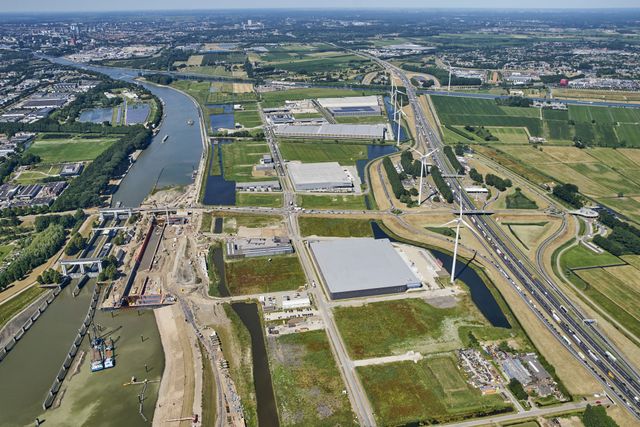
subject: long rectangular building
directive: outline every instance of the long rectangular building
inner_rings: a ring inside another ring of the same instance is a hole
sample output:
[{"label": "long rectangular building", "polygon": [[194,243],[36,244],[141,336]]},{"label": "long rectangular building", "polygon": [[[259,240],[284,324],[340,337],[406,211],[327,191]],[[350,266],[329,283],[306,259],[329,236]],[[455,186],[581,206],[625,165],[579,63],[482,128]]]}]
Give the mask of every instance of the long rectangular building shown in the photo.
[{"label": "long rectangular building", "polygon": [[421,287],[422,283],[410,267],[396,250],[388,239],[358,238],[347,238],[345,239],[325,240],[310,243],[312,253],[331,298],[338,299],[360,297],[403,292],[409,289]]},{"label": "long rectangular building", "polygon": [[382,124],[330,124],[309,125],[280,125],[275,127],[275,134],[282,137],[301,138],[323,138],[352,139],[377,139],[381,140],[385,138],[387,129],[386,125]]}]

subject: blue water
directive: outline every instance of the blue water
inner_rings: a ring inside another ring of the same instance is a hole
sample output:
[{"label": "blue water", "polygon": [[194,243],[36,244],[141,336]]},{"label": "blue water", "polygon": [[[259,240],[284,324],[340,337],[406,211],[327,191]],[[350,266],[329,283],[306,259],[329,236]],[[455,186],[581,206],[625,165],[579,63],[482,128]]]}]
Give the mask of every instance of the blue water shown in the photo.
[{"label": "blue water", "polygon": [[[457,262],[455,277],[463,281],[469,287],[471,299],[485,317],[494,327],[511,328],[510,324],[493,295],[475,270],[463,262]],[[440,261],[445,269],[452,264],[452,256],[430,248],[430,251],[434,257]],[[393,242],[397,242],[397,240],[387,234],[376,222],[371,222],[374,238],[379,239],[386,238]]]},{"label": "blue water", "polygon": [[356,161],[356,165],[359,176],[362,184],[366,183],[365,178],[365,168],[368,163],[373,160],[382,156],[395,152],[396,150],[395,146],[391,145],[367,145],[367,159],[361,159]]},{"label": "blue water", "polygon": [[145,103],[141,104],[127,104],[127,124],[131,125],[143,123],[147,120],[150,112],[150,106]]},{"label": "blue water", "polygon": [[[220,165],[221,175],[208,175],[203,200],[204,205],[235,205],[236,201],[235,181],[227,181],[224,177],[224,170],[222,160],[222,144],[232,142],[228,140],[219,140],[217,145],[211,142],[211,150],[218,150],[218,160]],[[215,160],[213,154],[211,157],[211,163]],[[209,164],[207,170],[211,170],[211,164]]]},{"label": "blue water", "polygon": [[[397,123],[393,119],[393,106],[391,100],[389,96],[385,96],[384,99],[385,106],[389,122],[392,126],[394,136],[394,140],[397,140],[397,129],[398,131]],[[400,141],[405,141],[409,139],[408,135],[405,128],[402,125],[400,128]]]},{"label": "blue water", "polygon": [[107,122],[111,123],[113,110],[110,106],[109,108],[95,108],[83,111],[80,115],[78,119],[79,122],[90,122],[100,124],[107,121]]},{"label": "blue water", "polygon": [[211,114],[210,117],[211,127],[213,131],[217,131],[220,128],[229,129],[233,129],[235,126],[235,120],[233,110],[233,105],[229,104],[208,104],[206,108],[223,108],[223,114]]}]

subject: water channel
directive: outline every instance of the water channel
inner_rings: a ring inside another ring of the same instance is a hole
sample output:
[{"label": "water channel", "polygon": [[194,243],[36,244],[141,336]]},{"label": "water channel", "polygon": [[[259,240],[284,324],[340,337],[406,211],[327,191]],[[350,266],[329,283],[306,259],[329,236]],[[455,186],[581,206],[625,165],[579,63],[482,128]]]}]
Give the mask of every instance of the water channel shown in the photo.
[{"label": "water channel", "polygon": [[253,366],[254,383],[256,392],[258,423],[261,427],[275,427],[279,426],[278,414],[273,390],[265,339],[261,322],[259,317],[257,305],[254,303],[233,303],[232,307],[250,333],[251,339]]},{"label": "water channel", "polygon": [[[511,326],[500,306],[487,286],[474,269],[470,266],[463,262],[458,262],[456,266],[455,278],[462,280],[469,288],[471,299],[485,317],[494,327],[511,328]],[[393,242],[403,243],[388,235],[380,226],[377,222],[371,222],[374,238],[379,239],[386,238]],[[437,250],[429,249],[435,258],[440,261],[445,269],[452,264],[452,256]]]}]

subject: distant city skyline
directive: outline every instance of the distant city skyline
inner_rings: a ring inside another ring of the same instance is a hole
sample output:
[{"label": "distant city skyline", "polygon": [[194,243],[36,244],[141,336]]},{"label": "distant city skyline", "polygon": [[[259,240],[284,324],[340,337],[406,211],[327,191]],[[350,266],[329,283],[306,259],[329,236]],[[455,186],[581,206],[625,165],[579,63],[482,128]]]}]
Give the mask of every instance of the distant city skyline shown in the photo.
[{"label": "distant city skyline", "polygon": [[24,2],[4,2],[3,12],[75,12],[165,10],[190,10],[199,9],[203,10],[232,9],[276,9],[280,8],[303,9],[373,9],[377,8],[416,9],[506,9],[514,10],[523,9],[579,9],[600,8],[604,9],[621,8],[639,8],[638,0],[615,0],[605,3],[598,0],[567,0],[560,2],[553,0],[525,0],[518,2],[516,8],[514,2],[510,0],[489,0],[481,3],[471,0],[458,0],[443,7],[442,3],[434,2],[425,2],[421,0],[402,0],[391,2],[380,0],[330,0],[306,2],[302,4],[299,0],[270,0],[267,8],[264,1],[258,0],[241,0],[212,2],[208,0],[183,0],[179,2],[164,0],[140,0],[133,2],[126,0],[112,0],[108,2],[80,2],[76,0],[58,0],[54,2],[47,0],[33,0]]}]

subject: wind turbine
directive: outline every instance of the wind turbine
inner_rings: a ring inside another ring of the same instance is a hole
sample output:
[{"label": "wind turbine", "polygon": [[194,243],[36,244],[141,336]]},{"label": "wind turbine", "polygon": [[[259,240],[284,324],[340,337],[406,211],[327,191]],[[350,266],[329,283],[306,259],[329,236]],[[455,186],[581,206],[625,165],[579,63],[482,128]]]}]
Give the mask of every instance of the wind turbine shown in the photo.
[{"label": "wind turbine", "polygon": [[422,202],[423,177],[427,175],[427,171],[426,160],[427,158],[438,150],[437,148],[432,150],[428,153],[424,154],[412,147],[410,148],[420,155],[420,161],[421,165],[420,174],[419,189],[418,202],[418,206],[420,206]]},{"label": "wind turbine", "polygon": [[[395,110],[397,110],[397,118],[395,114],[394,115],[394,119],[397,123],[397,130],[396,135],[397,139],[396,144],[398,145],[400,144],[401,122],[401,121],[403,114],[406,118],[406,112],[405,114],[402,108],[403,108],[403,99],[404,98],[400,97],[400,108]],[[402,94],[407,95],[406,93],[401,91],[396,87],[395,91],[396,95],[395,97],[397,102],[398,95],[397,97],[398,93]],[[395,104],[394,102],[394,106],[395,108]]]},{"label": "wind turbine", "polygon": [[477,232],[463,219],[462,214],[463,214],[462,207],[462,194],[460,191],[460,199],[459,204],[460,208],[459,213],[459,217],[442,225],[444,227],[456,222],[456,234],[454,246],[454,251],[452,265],[451,270],[450,283],[453,284],[455,277],[455,270],[457,258],[459,239],[460,226],[463,224],[472,232],[477,235]]}]

